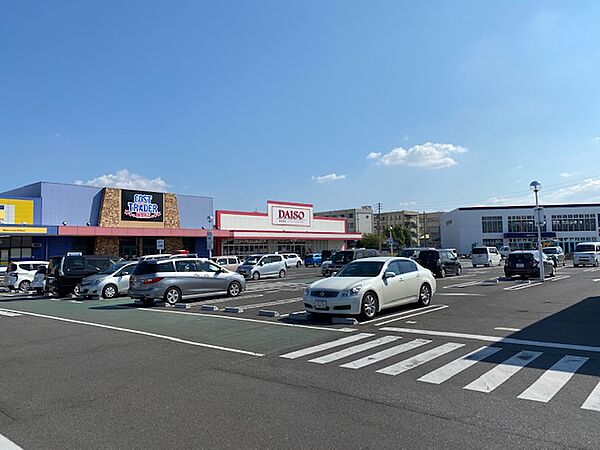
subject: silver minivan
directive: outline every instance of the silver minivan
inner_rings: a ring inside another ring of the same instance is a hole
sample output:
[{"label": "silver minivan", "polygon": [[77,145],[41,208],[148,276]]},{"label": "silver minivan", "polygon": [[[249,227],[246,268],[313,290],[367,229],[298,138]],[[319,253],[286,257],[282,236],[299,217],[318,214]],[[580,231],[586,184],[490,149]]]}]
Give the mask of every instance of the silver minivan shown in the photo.
[{"label": "silver minivan", "polygon": [[121,294],[127,294],[129,287],[129,280],[130,276],[137,265],[137,262],[129,262],[125,261],[116,263],[103,270],[96,274],[85,277],[75,289],[75,295],[82,297],[99,297],[107,299],[111,299]]},{"label": "silver minivan", "polygon": [[277,276],[280,278],[284,278],[287,274],[285,258],[280,254],[268,254],[266,255],[250,255],[238,268],[238,273],[247,279],[259,280],[260,278]]},{"label": "silver minivan", "polygon": [[130,278],[130,284],[128,293],[131,298],[142,300],[146,305],[153,305],[155,300],[163,300],[172,306],[183,299],[213,293],[223,292],[232,297],[236,297],[245,290],[246,284],[244,277],[239,274],[227,270],[207,259],[191,258],[178,258],[163,260],[148,260],[139,262]]}]

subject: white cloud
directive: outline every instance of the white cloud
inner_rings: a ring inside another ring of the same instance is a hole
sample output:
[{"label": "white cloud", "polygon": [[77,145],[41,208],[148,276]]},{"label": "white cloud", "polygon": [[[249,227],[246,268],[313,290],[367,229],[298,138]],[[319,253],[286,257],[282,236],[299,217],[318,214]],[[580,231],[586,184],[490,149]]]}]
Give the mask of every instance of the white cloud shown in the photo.
[{"label": "white cloud", "polygon": [[518,165],[514,167],[513,170],[518,171],[518,170],[522,170],[523,169],[523,165]]},{"label": "white cloud", "polygon": [[321,184],[333,182],[345,179],[347,175],[343,174],[338,175],[335,173],[325,174],[327,175],[317,176],[313,176],[311,179],[317,183]]},{"label": "white cloud", "polygon": [[558,175],[563,178],[570,178],[577,174],[574,172],[563,172]]},{"label": "white cloud", "polygon": [[546,197],[549,199],[555,201],[564,201],[568,200],[585,201],[597,201],[600,190],[600,178],[588,178],[579,183],[572,186],[559,189],[552,192]]},{"label": "white cloud", "polygon": [[598,137],[593,137],[593,138],[589,140],[592,142],[600,142],[600,136],[596,136]]},{"label": "white cloud", "polygon": [[88,181],[76,180],[74,184],[101,187],[110,187],[151,191],[166,192],[169,186],[161,177],[150,179],[140,175],[130,172],[126,169],[122,169],[113,174],[109,174],[101,175]]},{"label": "white cloud", "polygon": [[383,154],[379,152],[372,152],[367,155],[367,159],[377,160],[379,164],[388,166],[399,165],[405,165],[413,167],[420,167],[430,169],[438,169],[451,167],[459,163],[452,157],[456,154],[466,153],[467,149],[463,147],[451,144],[435,143],[428,142],[406,149],[399,147],[395,148],[387,153]]}]

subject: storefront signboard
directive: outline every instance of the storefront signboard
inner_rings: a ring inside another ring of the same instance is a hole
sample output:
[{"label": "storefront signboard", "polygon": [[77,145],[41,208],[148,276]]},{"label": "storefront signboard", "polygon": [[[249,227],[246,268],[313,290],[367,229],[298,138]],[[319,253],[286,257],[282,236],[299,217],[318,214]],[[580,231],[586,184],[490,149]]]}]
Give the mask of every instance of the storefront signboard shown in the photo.
[{"label": "storefront signboard", "polygon": [[311,210],[308,208],[281,206],[274,205],[272,208],[272,225],[289,225],[310,227],[311,223]]},{"label": "storefront signboard", "polygon": [[143,192],[128,190],[121,190],[121,221],[128,221],[163,222],[163,193],[157,193]]}]

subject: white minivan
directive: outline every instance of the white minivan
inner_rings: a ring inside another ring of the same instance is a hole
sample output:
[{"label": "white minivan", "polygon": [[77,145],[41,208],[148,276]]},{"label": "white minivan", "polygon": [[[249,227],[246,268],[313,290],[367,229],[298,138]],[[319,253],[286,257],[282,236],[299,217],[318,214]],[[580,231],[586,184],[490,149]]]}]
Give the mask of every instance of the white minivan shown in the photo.
[{"label": "white minivan", "polygon": [[32,282],[38,269],[42,266],[47,267],[49,263],[45,261],[21,261],[19,262],[11,262],[8,266],[5,278],[5,286],[12,290],[20,289],[23,293],[29,291]]},{"label": "white minivan", "polygon": [[579,243],[576,245],[573,257],[573,263],[575,267],[582,266],[590,265],[596,267],[598,267],[600,263],[600,243],[596,242],[587,242],[585,243]]},{"label": "white minivan", "polygon": [[471,252],[472,266],[477,267],[478,265],[482,265],[488,267],[501,265],[502,258],[497,248],[495,247],[474,247]]}]

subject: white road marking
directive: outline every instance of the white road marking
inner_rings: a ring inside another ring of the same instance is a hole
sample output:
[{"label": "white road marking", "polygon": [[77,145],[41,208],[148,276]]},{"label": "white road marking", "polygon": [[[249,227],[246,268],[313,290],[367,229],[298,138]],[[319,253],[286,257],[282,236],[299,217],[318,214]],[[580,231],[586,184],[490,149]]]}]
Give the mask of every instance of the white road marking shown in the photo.
[{"label": "white road marking", "polygon": [[479,285],[483,283],[483,281],[476,280],[474,281],[466,282],[458,284],[449,285],[447,286],[443,286],[443,289],[456,288],[463,288],[471,286]]},{"label": "white road marking", "polygon": [[483,297],[487,296],[485,294],[469,293],[438,293],[435,295],[444,296],[456,296],[475,297]]},{"label": "white road marking", "polygon": [[[390,319],[396,317],[403,316],[408,314],[412,314],[416,311],[414,309],[410,309],[410,310],[403,311],[374,319],[369,320],[361,322],[362,326],[363,325]],[[429,306],[422,308],[419,309],[420,312],[425,311],[427,311],[433,308],[436,308],[441,305],[429,305]]]},{"label": "white road marking", "polygon": [[287,323],[275,321],[271,321],[241,317],[237,317],[214,314],[209,314],[193,312],[177,311],[162,309],[157,309],[151,308],[149,309],[138,309],[138,311],[146,312],[165,313],[173,314],[192,315],[197,316],[217,319],[234,320],[279,326],[297,327],[302,328],[321,330],[339,332],[344,332],[346,333],[356,331],[355,329],[347,328],[331,328],[309,325]]},{"label": "white road marking", "polygon": [[[162,335],[143,331],[107,325],[96,323],[77,320],[59,317],[29,312],[18,311],[19,314],[71,323],[89,326],[128,333],[146,336],[195,346],[236,353],[244,354],[254,356],[264,356],[264,354],[250,351],[220,346],[182,339],[171,336]],[[13,312],[17,313],[17,311],[9,311]]]},{"label": "white road marking", "polygon": [[420,381],[435,384],[440,384],[444,382],[481,361],[502,350],[501,348],[484,346],[453,361],[429,373],[418,379]]},{"label": "white road marking", "polygon": [[540,352],[522,351],[509,358],[486,373],[471,383],[464,387],[464,389],[486,393],[491,392],[501,385],[527,365],[543,354]]},{"label": "white road marking", "polygon": [[384,336],[384,337],[364,343],[320,357],[308,361],[310,362],[320,364],[324,364],[344,358],[352,355],[358,353],[383,345],[393,342],[401,338],[397,336]]},{"label": "white road marking", "polygon": [[13,312],[6,311],[4,310],[0,310],[0,316],[13,317],[19,317],[21,314]]},{"label": "white road marking", "polygon": [[382,331],[416,334],[431,336],[439,336],[451,338],[459,338],[497,343],[512,344],[528,346],[532,346],[570,350],[577,351],[585,351],[589,352],[600,353],[600,347],[589,346],[585,345],[557,343],[555,342],[540,341],[492,336],[469,334],[442,331],[422,330],[408,328],[390,327],[382,327]]},{"label": "white road marking", "polygon": [[596,272],[600,270],[600,268],[588,268],[590,269],[586,269],[582,272]]},{"label": "white road marking", "polygon": [[359,333],[354,335],[321,344],[296,351],[279,356],[282,358],[291,359],[295,359],[304,356],[316,353],[351,343],[374,335],[370,333]]},{"label": "white road marking", "polygon": [[568,355],[561,359],[548,370],[526,390],[517,397],[523,399],[546,403],[551,400],[579,369],[584,364],[590,359],[590,358]]},{"label": "white road marking", "polygon": [[419,322],[416,321],[406,321],[407,324],[415,324]]},{"label": "white road marking", "polygon": [[285,304],[294,303],[302,300],[304,298],[300,297],[299,297],[294,298],[277,300],[269,302],[258,303],[249,305],[240,305],[238,306],[246,310],[249,309],[253,309],[265,307]]},{"label": "white road marking", "polygon": [[452,343],[447,343],[435,348],[387,367],[377,370],[378,373],[386,374],[394,376],[426,363],[434,359],[444,355],[464,346],[466,344]]},{"label": "white road marking", "polygon": [[581,408],[583,409],[596,411],[600,411],[600,382],[594,389],[584,403]]},{"label": "white road marking", "polygon": [[0,435],[0,449],[3,450],[23,450],[22,448],[1,434]]},{"label": "white road marking", "polygon": [[505,288],[504,289],[504,290],[509,291],[516,291],[534,287],[544,284],[541,282],[537,282],[535,283],[526,284],[522,285],[512,286]]},{"label": "white road marking", "polygon": [[600,279],[593,279],[593,282],[599,282],[600,280]]},{"label": "white road marking", "polygon": [[517,328],[503,327],[496,327],[493,329],[500,331],[518,332],[522,330]]},{"label": "white road marking", "polygon": [[572,276],[568,275],[565,275],[556,277],[549,279],[553,282],[555,282],[570,278]]},{"label": "white road marking", "polygon": [[415,340],[393,347],[354,361],[339,366],[345,368],[358,369],[379,362],[396,355],[418,348],[431,342],[430,340],[416,339]]},{"label": "white road marking", "polygon": [[397,321],[421,315],[426,314],[448,308],[450,306],[448,305],[439,305],[435,307],[435,308],[427,310],[422,310],[418,312],[389,320],[383,321],[385,322],[376,323],[375,326],[380,326]]}]

